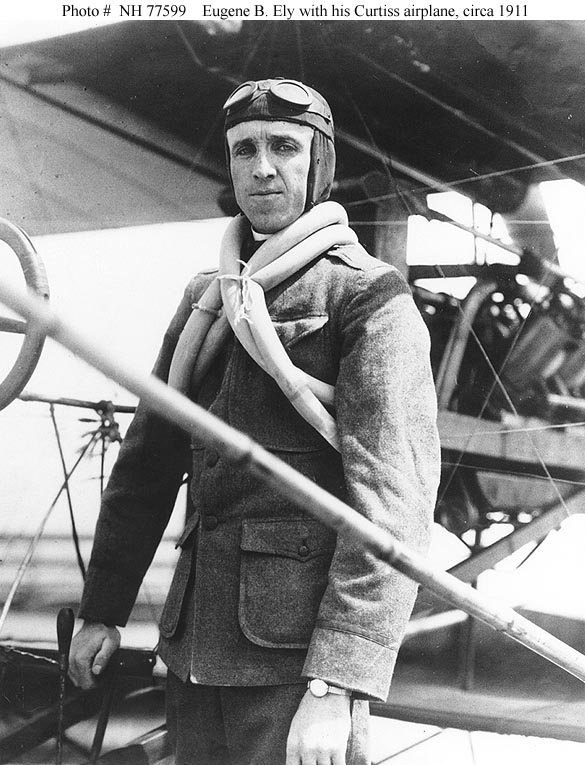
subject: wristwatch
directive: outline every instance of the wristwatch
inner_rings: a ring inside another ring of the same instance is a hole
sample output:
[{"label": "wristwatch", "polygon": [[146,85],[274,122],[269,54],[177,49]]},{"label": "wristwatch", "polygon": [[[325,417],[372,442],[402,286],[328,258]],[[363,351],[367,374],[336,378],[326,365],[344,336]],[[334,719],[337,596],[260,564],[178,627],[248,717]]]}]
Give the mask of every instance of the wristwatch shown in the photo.
[{"label": "wristwatch", "polygon": [[312,694],[316,697],[321,698],[329,694],[341,695],[346,696],[351,696],[351,690],[327,684],[324,680],[315,678],[311,680],[307,683],[307,687]]}]

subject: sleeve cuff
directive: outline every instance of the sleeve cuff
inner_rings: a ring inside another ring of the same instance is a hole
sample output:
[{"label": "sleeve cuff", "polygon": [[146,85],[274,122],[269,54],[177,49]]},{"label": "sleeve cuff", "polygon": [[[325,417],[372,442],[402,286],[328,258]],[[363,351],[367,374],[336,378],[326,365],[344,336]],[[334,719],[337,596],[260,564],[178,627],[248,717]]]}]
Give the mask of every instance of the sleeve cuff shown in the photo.
[{"label": "sleeve cuff", "polygon": [[111,572],[107,572],[98,568],[92,567],[88,570],[78,616],[82,619],[109,625],[125,626],[132,610],[136,598],[139,585]]},{"label": "sleeve cuff", "polygon": [[350,689],[357,694],[377,700],[386,701],[396,660],[397,652],[394,648],[386,646],[346,630],[328,627],[315,627],[303,670],[303,676],[320,678],[333,685]]}]

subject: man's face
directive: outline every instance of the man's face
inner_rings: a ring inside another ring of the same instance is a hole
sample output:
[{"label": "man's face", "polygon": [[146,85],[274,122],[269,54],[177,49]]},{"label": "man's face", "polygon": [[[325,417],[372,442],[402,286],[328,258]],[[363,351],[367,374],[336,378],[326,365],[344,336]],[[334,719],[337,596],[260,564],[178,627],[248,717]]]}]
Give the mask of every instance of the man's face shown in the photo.
[{"label": "man's face", "polygon": [[281,121],[254,120],[240,123],[229,129],[226,134],[229,150],[231,172],[236,201],[257,232],[269,234],[277,232],[296,220],[303,212],[305,208],[313,131],[312,127]]}]

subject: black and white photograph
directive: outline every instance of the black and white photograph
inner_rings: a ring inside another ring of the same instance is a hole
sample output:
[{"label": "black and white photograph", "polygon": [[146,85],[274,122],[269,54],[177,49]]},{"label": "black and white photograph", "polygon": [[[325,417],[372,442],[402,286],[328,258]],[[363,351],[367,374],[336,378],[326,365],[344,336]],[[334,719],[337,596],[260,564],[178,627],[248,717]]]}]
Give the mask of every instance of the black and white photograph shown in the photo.
[{"label": "black and white photograph", "polygon": [[0,17],[0,765],[520,765],[581,765],[585,757],[585,102],[585,19],[543,17],[541,2],[427,4],[366,2],[58,4],[33,18],[10,0]]}]

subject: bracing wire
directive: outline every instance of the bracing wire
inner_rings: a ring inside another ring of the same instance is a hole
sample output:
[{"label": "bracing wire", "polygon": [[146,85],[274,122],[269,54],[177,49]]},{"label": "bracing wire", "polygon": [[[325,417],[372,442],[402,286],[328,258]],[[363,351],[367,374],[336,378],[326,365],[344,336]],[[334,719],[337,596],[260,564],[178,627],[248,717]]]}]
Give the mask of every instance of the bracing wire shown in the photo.
[{"label": "bracing wire", "polygon": [[[220,112],[212,122],[201,143],[191,163],[190,171],[194,170],[199,163],[202,156],[206,151],[213,136],[218,129],[221,123],[222,116]],[[206,68],[197,55],[193,46],[186,36],[180,24],[176,21],[174,26],[181,41],[191,61],[197,70]]]},{"label": "bracing wire", "polygon": [[80,542],[76,524],[70,487],[69,475],[66,464],[59,430],[55,414],[55,407],[52,402],[50,405],[50,413],[55,435],[60,459],[64,477],[64,486],[67,500],[72,532],[72,537],[78,565],[84,582],[86,578],[86,569],[80,547]]},{"label": "bracing wire", "polygon": [[475,750],[473,736],[473,731],[467,731],[467,735],[469,746],[471,758],[471,764],[476,765],[477,762]]},{"label": "bracing wire", "polygon": [[305,76],[305,70],[303,52],[303,45],[301,31],[301,26],[302,22],[294,21],[295,39],[298,57],[299,78],[304,82]]},{"label": "bracing wire", "polygon": [[516,566],[516,571],[523,567],[541,547],[546,539],[542,538],[542,539],[538,540],[534,545],[527,553],[523,558]]},{"label": "bracing wire", "polygon": [[[529,164],[483,174],[476,174],[452,181],[446,181],[442,182],[443,186],[451,188],[455,190],[462,186],[471,184],[500,177],[504,177],[523,172],[527,172],[548,167],[553,167],[565,163],[580,161],[585,159],[585,153],[574,155],[552,159],[553,160],[540,161]],[[366,199],[349,202],[345,205],[348,208],[365,205],[374,202],[379,202],[394,198],[398,195],[395,193],[389,193]],[[416,193],[424,193],[434,188],[431,184],[426,185],[422,184],[417,187]]]},{"label": "bracing wire", "polygon": [[[559,429],[563,430],[571,428],[581,428],[585,427],[585,421],[578,422],[544,424],[536,426],[512,428],[498,428],[497,433],[499,435],[508,434],[531,433],[537,433],[552,430]],[[461,434],[466,436],[471,435],[472,437],[483,436],[494,436],[494,431],[487,430],[485,431],[474,431],[468,434]]]},{"label": "bracing wire", "polygon": [[193,47],[190,42],[187,38],[183,29],[179,22],[175,22],[175,28],[182,42],[184,47],[188,53],[191,60],[196,66],[199,69],[205,70],[206,67],[197,55]]},{"label": "bracing wire", "polygon": [[383,765],[417,748],[441,735],[446,731],[443,730],[438,730],[426,736],[399,750],[381,760],[378,760],[371,765]]},{"label": "bracing wire", "polygon": [[[244,81],[247,77],[248,70],[253,60],[255,59],[256,55],[263,44],[266,36],[268,33],[268,24],[262,25],[260,33],[255,37],[244,59],[241,71],[240,81]],[[232,80],[234,84],[237,84],[235,76]]]},{"label": "bracing wire", "polygon": [[[569,487],[580,487],[585,488],[585,481],[580,481],[576,479],[556,477],[529,471],[498,468],[490,465],[489,468],[485,468],[485,472],[507,476],[522,478],[530,478],[528,479],[550,482]],[[445,458],[442,462],[443,466],[450,467],[459,467],[464,469],[477,470],[477,464],[473,463],[467,463],[463,461],[458,461],[452,462]]]},{"label": "bracing wire", "polygon": [[25,575],[31,560],[38,545],[41,539],[46,525],[71,476],[86,454],[96,441],[98,434],[96,431],[91,437],[82,450],[73,466],[67,474],[55,497],[42,518],[22,560],[12,584],[0,614],[0,633],[1,633],[13,601],[19,587]]}]

